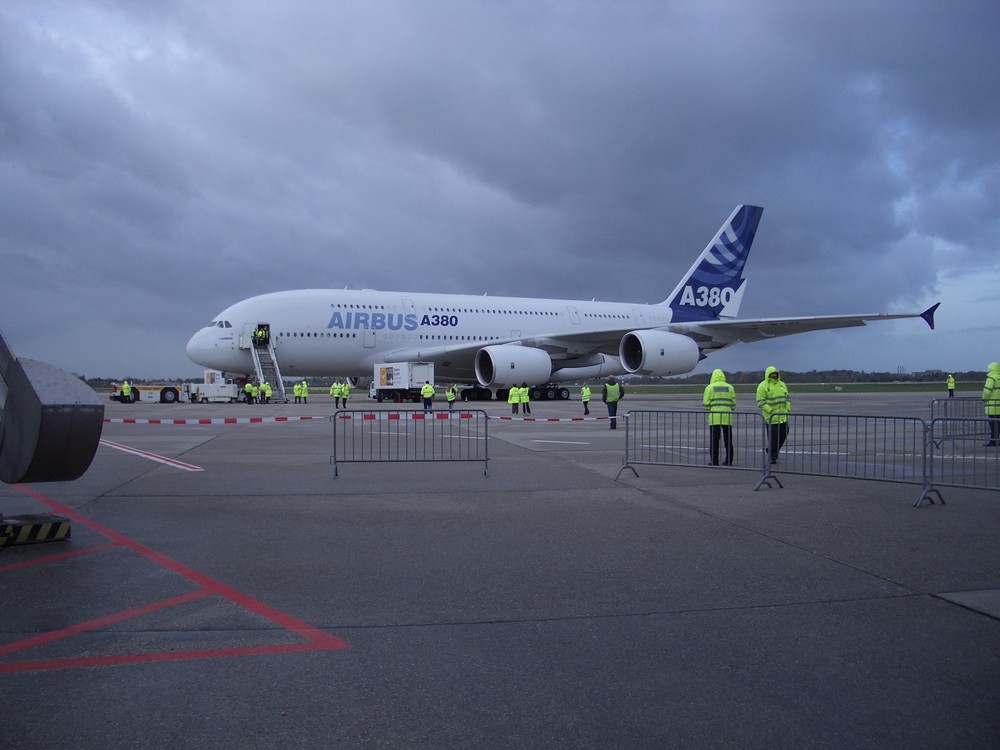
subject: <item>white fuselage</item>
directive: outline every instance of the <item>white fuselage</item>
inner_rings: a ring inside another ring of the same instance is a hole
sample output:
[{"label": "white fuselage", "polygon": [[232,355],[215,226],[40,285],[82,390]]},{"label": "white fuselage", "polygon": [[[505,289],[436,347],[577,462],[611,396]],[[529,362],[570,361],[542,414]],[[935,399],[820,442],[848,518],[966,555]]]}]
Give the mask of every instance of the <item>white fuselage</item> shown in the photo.
[{"label": "white fuselage", "polygon": [[[269,326],[274,349],[284,375],[370,376],[373,365],[394,354],[405,353],[404,359],[421,360],[420,350],[468,349],[542,337],[553,339],[582,332],[617,331],[666,325],[671,314],[667,306],[585,301],[350,290],[299,290],[266,294],[240,301],[220,313],[211,324],[197,332],[187,344],[187,355],[200,365],[233,373],[251,373],[254,369],[244,336],[263,323]],[[475,380],[471,367],[456,365],[450,373],[447,364],[438,370],[442,375]],[[606,350],[606,354],[617,357],[617,338]],[[593,346],[580,346],[579,354],[593,350]]]}]

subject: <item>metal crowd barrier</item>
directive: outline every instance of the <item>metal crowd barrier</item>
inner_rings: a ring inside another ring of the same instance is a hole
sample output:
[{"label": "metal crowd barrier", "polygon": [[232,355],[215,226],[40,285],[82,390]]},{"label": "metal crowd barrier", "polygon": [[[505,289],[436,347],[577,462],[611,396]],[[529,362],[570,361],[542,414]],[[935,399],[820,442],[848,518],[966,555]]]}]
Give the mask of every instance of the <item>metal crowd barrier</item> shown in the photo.
[{"label": "metal crowd barrier", "polygon": [[933,399],[930,404],[931,412],[931,419],[944,418],[971,419],[983,417],[985,413],[984,408],[985,403],[980,397],[957,397],[953,398]]},{"label": "metal crowd barrier", "polygon": [[931,444],[929,472],[929,486],[949,486],[1000,491],[1000,447],[989,444],[991,436],[988,418],[982,417],[977,419],[962,419],[940,418],[933,419],[930,426]]},{"label": "metal crowd barrier", "polygon": [[[667,411],[631,410],[625,416],[625,458],[616,478],[627,468],[637,476],[635,465],[705,466],[710,464],[710,430],[707,424],[707,414],[703,411]],[[757,413],[734,412],[732,425],[733,465],[726,468],[761,471],[763,466],[762,417]],[[725,444],[720,439],[720,463],[724,462]]]},{"label": "metal crowd barrier", "polygon": [[767,463],[759,487],[770,479],[782,486],[774,472],[856,479],[920,484],[927,490],[927,456],[926,423],[920,418],[849,415],[793,414],[788,414],[788,436],[779,452],[777,465]]},{"label": "metal crowd barrier", "polygon": [[954,398],[936,399],[930,403],[931,413],[931,420],[944,419],[939,429],[934,431],[935,448],[940,447],[941,441],[961,441],[978,438],[989,434],[988,427],[985,431],[973,432],[969,431],[978,429],[978,425],[970,420],[983,420],[985,413],[985,407],[993,405],[1000,405],[1000,402],[984,402],[981,398],[967,397],[958,397]]},{"label": "metal crowd barrier", "polygon": [[[769,454],[769,426],[758,413],[733,413],[734,468],[759,470],[762,476],[754,490],[774,482],[782,488],[778,473],[920,484],[923,490],[913,505],[917,507],[925,500],[933,503],[935,496],[944,504],[938,485],[978,489],[1000,489],[1000,447],[989,446],[989,420],[937,418],[929,425],[920,418],[851,415],[788,414],[787,438],[779,451],[777,464],[771,464]],[[705,411],[629,411],[625,416],[625,457],[616,479],[628,468],[637,476],[636,465],[703,466],[709,463],[709,429]]]},{"label": "metal crowd barrier", "polygon": [[340,463],[366,462],[484,462],[484,475],[488,476],[488,416],[485,411],[464,409],[452,411],[390,410],[337,410],[331,418],[334,428],[332,465],[334,478],[338,476],[338,467]]}]

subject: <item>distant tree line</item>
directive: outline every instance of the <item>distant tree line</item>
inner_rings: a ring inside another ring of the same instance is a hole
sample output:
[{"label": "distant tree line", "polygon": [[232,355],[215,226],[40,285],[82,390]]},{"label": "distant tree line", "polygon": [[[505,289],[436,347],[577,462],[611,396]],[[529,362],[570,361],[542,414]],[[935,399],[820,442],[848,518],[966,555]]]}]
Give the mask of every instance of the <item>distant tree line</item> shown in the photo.
[{"label": "distant tree line", "polygon": [[[818,383],[916,383],[939,382],[943,385],[949,373],[941,370],[932,370],[905,374],[837,369],[838,370],[812,370],[804,372],[781,370],[781,378],[787,382]],[[646,384],[662,383],[691,384],[709,384],[711,372],[705,372],[681,377],[659,378],[646,377],[642,378],[629,377],[630,382]],[[757,384],[763,379],[763,370],[726,372],[727,381],[733,384]],[[980,382],[986,376],[984,371],[951,372],[957,382]]]}]

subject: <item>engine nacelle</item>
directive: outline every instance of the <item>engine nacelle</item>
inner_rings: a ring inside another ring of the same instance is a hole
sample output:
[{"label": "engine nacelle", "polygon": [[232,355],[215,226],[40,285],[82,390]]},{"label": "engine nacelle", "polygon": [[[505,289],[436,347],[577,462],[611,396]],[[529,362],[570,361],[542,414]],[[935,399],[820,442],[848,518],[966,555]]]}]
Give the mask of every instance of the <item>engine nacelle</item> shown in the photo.
[{"label": "engine nacelle", "polygon": [[544,350],[517,345],[498,345],[481,348],[477,353],[475,360],[475,371],[479,384],[484,387],[500,386],[509,386],[523,382],[533,385],[548,382],[552,372],[552,360]]},{"label": "engine nacelle", "polygon": [[691,372],[699,362],[700,354],[697,344],[689,337],[679,334],[656,330],[638,330],[627,333],[620,341],[619,354],[622,365],[628,373],[655,376],[677,375]]}]

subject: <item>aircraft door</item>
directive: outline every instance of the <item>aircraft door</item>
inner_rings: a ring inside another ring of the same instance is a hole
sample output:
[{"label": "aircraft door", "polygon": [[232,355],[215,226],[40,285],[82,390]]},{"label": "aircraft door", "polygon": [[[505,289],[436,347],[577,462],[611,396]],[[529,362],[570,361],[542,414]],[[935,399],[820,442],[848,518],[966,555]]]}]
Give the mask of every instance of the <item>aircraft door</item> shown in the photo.
[{"label": "aircraft door", "polygon": [[376,333],[374,329],[364,328],[363,347],[366,348],[374,348],[375,344],[375,339]]},{"label": "aircraft door", "polygon": [[256,325],[248,323],[244,325],[244,330],[240,336],[239,345],[239,349],[247,349],[251,348],[253,341],[253,335]]},{"label": "aircraft door", "polygon": [[567,306],[567,311],[569,315],[570,323],[573,325],[580,325],[580,320],[578,311],[575,307],[571,306]]}]

